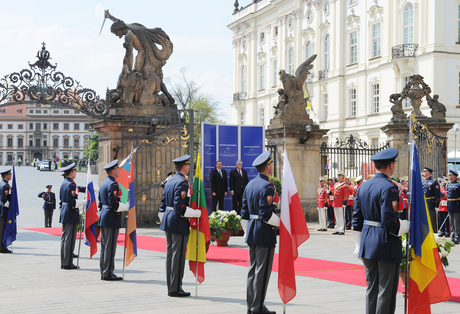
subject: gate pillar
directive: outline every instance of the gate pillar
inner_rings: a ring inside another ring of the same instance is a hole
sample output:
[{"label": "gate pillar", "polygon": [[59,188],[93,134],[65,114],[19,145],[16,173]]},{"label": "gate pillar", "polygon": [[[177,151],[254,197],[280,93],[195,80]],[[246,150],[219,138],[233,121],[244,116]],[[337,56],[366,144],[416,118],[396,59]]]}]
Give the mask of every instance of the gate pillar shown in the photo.
[{"label": "gate pillar", "polygon": [[399,153],[396,164],[396,168],[393,176],[398,177],[409,176],[409,163],[410,159],[409,142],[409,127],[405,124],[388,124],[380,129],[387,135],[387,140],[390,144],[390,147],[397,149]]},{"label": "gate pillar", "polygon": [[305,128],[286,128],[285,131],[282,127],[274,128],[269,128],[264,132],[267,140],[267,145],[272,145],[276,146],[276,154],[281,157],[277,163],[277,174],[282,182],[282,176],[283,162],[282,155],[284,148],[283,144],[284,136],[284,130],[286,133],[285,144],[288,157],[306,220],[309,221],[317,221],[318,217],[316,206],[316,193],[319,186],[318,180],[321,175],[321,166],[320,147],[321,139],[329,130],[319,129],[318,125],[312,125],[311,132],[306,132]]},{"label": "gate pillar", "polygon": [[[103,167],[108,163],[113,160],[117,152],[121,149],[122,145],[122,131],[129,125],[130,121],[124,120],[117,121],[111,120],[103,120],[92,123],[91,125],[99,134],[99,159],[98,163],[99,183],[99,187],[107,176],[105,171],[103,171]],[[116,155],[120,162],[121,162],[120,158],[122,158],[121,151]]]}]

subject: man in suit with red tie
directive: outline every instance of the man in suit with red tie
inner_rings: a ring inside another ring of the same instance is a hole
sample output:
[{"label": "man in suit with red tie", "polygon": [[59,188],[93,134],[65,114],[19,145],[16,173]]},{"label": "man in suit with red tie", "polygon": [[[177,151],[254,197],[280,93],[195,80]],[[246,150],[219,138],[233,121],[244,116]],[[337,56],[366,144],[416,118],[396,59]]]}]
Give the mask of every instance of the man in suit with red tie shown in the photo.
[{"label": "man in suit with red tie", "polygon": [[242,161],[237,161],[236,165],[236,169],[232,170],[230,173],[229,183],[230,185],[230,191],[232,198],[233,210],[237,212],[238,215],[240,215],[242,204],[242,198],[244,190],[249,181],[248,176],[246,170],[242,169],[242,165],[243,165]]},{"label": "man in suit with red tie", "polygon": [[219,203],[219,210],[223,210],[224,201],[224,197],[228,194],[228,186],[227,175],[226,171],[222,169],[222,164],[220,161],[216,161],[216,169],[212,170],[210,174],[210,183],[212,195],[212,212],[216,211],[217,203]]}]

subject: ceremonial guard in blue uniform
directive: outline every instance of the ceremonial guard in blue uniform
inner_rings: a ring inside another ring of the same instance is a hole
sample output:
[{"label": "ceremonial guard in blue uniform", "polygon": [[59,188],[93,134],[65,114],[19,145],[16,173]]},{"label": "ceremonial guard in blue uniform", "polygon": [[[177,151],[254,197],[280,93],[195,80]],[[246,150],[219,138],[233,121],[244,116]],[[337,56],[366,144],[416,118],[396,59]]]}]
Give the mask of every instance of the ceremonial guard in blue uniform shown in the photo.
[{"label": "ceremonial guard in blue uniform", "polygon": [[264,304],[267,289],[271,273],[274,254],[276,244],[277,228],[280,224],[280,219],[275,213],[275,206],[273,202],[275,195],[275,186],[268,180],[273,171],[273,165],[270,152],[266,151],[257,157],[252,164],[258,171],[258,176],[249,182],[244,191],[241,213],[241,223],[245,233],[245,238],[249,248],[249,268],[247,282],[247,313],[277,313],[267,309]]},{"label": "ceremonial guard in blue uniform", "polygon": [[189,163],[190,155],[186,155],[173,160],[177,172],[166,181],[164,188],[163,197],[161,203],[159,215],[161,222],[160,229],[165,231],[167,243],[166,274],[168,292],[168,296],[173,297],[185,297],[190,296],[190,292],[185,292],[182,288],[182,281],[184,273],[185,263],[185,257],[189,233],[189,218],[194,217],[199,218],[201,215],[201,211],[192,209],[189,207],[190,190],[189,183],[186,177],[189,171],[190,167]]},{"label": "ceremonial guard in blue uniform", "polygon": [[76,177],[75,163],[72,163],[63,169],[65,179],[61,185],[60,190],[60,201],[59,205],[61,210],[60,215],[60,223],[62,223],[61,252],[61,269],[78,269],[73,263],[73,258],[76,257],[73,253],[74,251],[76,240],[77,227],[80,221],[80,213],[79,208],[86,204],[83,200],[78,200],[78,192],[86,193],[86,188],[84,187],[77,186],[74,180]]},{"label": "ceremonial guard in blue uniform", "polygon": [[439,207],[440,199],[440,186],[437,180],[431,179],[431,175],[433,171],[430,167],[425,167],[421,175],[424,177],[423,183],[422,181],[426,202],[429,212],[431,222],[433,231],[435,234],[437,231],[437,225],[436,208]]},{"label": "ceremonial guard in blue uniform", "polygon": [[367,287],[366,296],[366,313],[395,313],[399,271],[402,260],[401,240],[400,236],[409,231],[410,222],[399,220],[397,211],[399,196],[398,186],[388,178],[395,172],[395,163],[398,152],[395,148],[389,148],[376,154],[371,157],[377,171],[373,179],[363,183],[358,190],[355,200],[353,216],[353,236],[356,248],[354,254],[362,259],[365,267]]},{"label": "ceremonial guard in blue uniform", "polygon": [[0,201],[0,253],[12,253],[8,248],[4,247],[3,241],[7,218],[9,208],[10,194],[10,190],[11,188],[8,182],[12,179],[11,169],[7,169],[9,170],[4,170],[0,172],[2,179],[0,182],[0,194],[1,192]]},{"label": "ceremonial guard in blue uniform", "polygon": [[101,241],[100,264],[101,280],[113,281],[116,280],[122,280],[122,277],[119,277],[114,274],[114,260],[116,252],[117,240],[119,232],[119,228],[121,228],[122,212],[129,210],[129,206],[120,202],[121,193],[118,182],[115,181],[119,177],[120,171],[118,165],[118,160],[115,159],[102,168],[107,171],[107,177],[100,186],[98,198],[99,202],[98,206],[100,211],[100,220],[99,224],[101,229]]},{"label": "ceremonial guard in blue uniform", "polygon": [[451,232],[452,240],[456,244],[460,244],[460,184],[457,180],[458,175],[457,171],[449,170],[449,176],[450,183],[447,184],[447,203],[449,216],[451,224]]},{"label": "ceremonial guard in blue uniform", "polygon": [[52,185],[47,185],[45,190],[37,195],[39,198],[43,198],[44,202],[43,207],[45,219],[45,228],[52,227],[52,221],[53,213],[56,208],[56,202],[55,193],[51,192]]}]

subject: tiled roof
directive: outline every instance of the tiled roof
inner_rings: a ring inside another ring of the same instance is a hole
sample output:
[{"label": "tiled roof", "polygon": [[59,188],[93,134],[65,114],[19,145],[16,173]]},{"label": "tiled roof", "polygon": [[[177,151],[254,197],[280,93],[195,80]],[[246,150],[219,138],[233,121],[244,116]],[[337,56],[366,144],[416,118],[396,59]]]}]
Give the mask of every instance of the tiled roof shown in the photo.
[{"label": "tiled roof", "polygon": [[26,114],[26,104],[19,104],[17,105],[13,105],[0,108],[0,117],[24,117]]}]

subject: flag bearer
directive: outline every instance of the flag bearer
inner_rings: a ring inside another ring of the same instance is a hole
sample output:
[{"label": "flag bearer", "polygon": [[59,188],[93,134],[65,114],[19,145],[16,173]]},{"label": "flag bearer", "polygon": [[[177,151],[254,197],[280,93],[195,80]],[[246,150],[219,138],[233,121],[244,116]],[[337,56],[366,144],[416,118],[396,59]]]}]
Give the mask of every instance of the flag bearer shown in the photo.
[{"label": "flag bearer", "polygon": [[45,190],[37,195],[44,200],[44,202],[43,207],[45,219],[45,228],[52,227],[52,221],[53,213],[56,208],[56,202],[55,193],[51,191],[52,185],[47,185]]},{"label": "flag bearer", "polygon": [[344,235],[344,229],[345,225],[344,218],[344,208],[346,208],[347,203],[349,194],[349,190],[348,185],[344,180],[346,174],[338,170],[338,182],[334,186],[334,195],[333,201],[334,213],[336,221],[336,225],[337,231],[332,234],[337,235]]},{"label": "flag bearer", "polygon": [[173,160],[177,173],[168,179],[164,187],[163,197],[161,201],[159,217],[161,222],[160,229],[165,231],[167,243],[166,252],[166,275],[168,292],[168,296],[173,297],[186,297],[190,296],[190,292],[185,292],[182,288],[182,281],[184,273],[186,251],[189,233],[189,218],[194,217],[199,218],[201,215],[201,210],[195,210],[189,207],[189,202],[190,192],[189,183],[186,177],[190,169],[190,155],[185,155]]},{"label": "flag bearer", "polygon": [[431,175],[434,170],[428,167],[425,167],[421,175],[424,177],[423,183],[423,187],[425,195],[426,202],[429,212],[432,228],[434,233],[438,232],[437,231],[437,224],[436,209],[439,205],[440,197],[440,188],[439,184],[436,180],[432,179]]},{"label": "flag bearer", "polygon": [[448,214],[448,206],[447,193],[446,186],[449,181],[447,178],[442,178],[440,184],[441,190],[440,194],[441,196],[439,208],[438,213],[438,222],[439,236],[450,236],[450,222]]},{"label": "flag bearer", "polygon": [[275,198],[275,186],[268,180],[273,171],[273,165],[270,152],[266,151],[257,157],[252,164],[258,171],[258,176],[249,182],[245,189],[243,196],[243,203],[241,213],[242,225],[246,235],[246,242],[249,247],[249,268],[247,280],[247,314],[268,313],[277,313],[267,309],[264,304],[267,289],[271,273],[274,254],[276,245],[277,229],[280,225],[280,219],[275,213],[274,196]]},{"label": "flag bearer", "polygon": [[320,186],[317,191],[317,205],[320,228],[318,231],[327,231],[327,197],[328,199],[327,190],[327,185],[325,185],[325,181],[326,181],[324,177],[320,177],[319,180]]},{"label": "flag bearer", "polygon": [[1,192],[0,199],[0,253],[12,253],[8,248],[4,247],[3,241],[9,208],[9,201],[11,196],[10,194],[11,188],[8,182],[12,179],[11,169],[7,169],[0,172],[2,179],[0,182],[0,194]]},{"label": "flag bearer", "polygon": [[354,254],[362,259],[365,269],[367,286],[366,295],[366,313],[394,313],[395,309],[400,265],[402,261],[402,253],[400,236],[409,231],[410,222],[399,220],[397,211],[399,195],[398,188],[389,178],[395,172],[395,163],[398,152],[395,148],[389,148],[376,154],[371,157],[377,171],[374,177],[361,185],[356,195],[353,216],[353,236],[356,248]]},{"label": "flag bearer", "polygon": [[458,174],[455,170],[449,170],[449,176],[450,183],[447,184],[447,203],[450,221],[451,223],[451,232],[452,240],[456,244],[460,244],[460,184],[457,180]]}]

